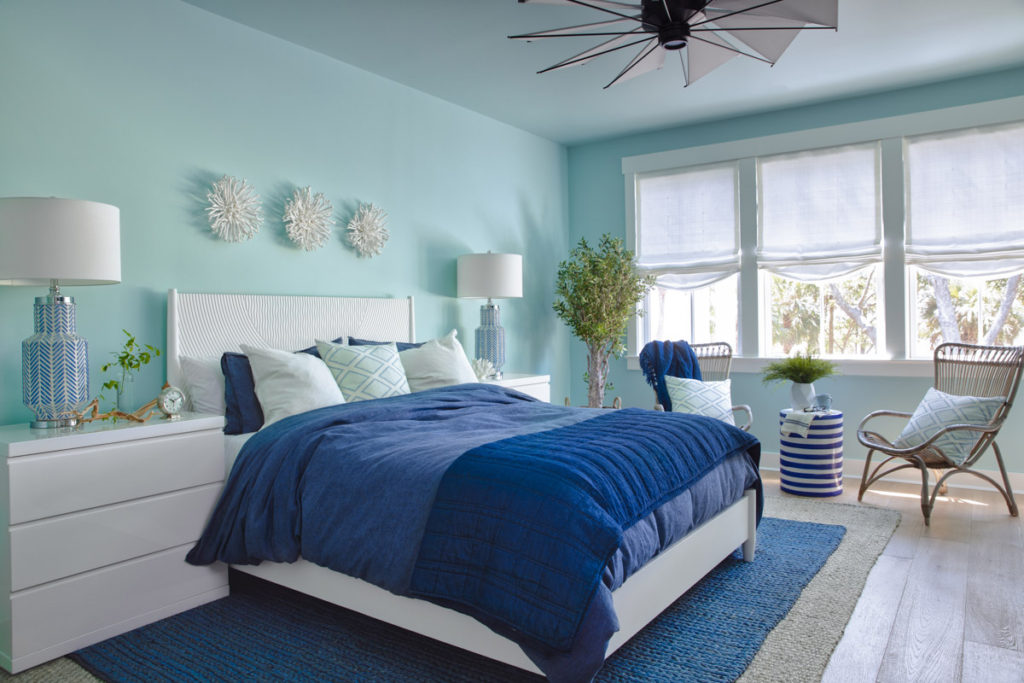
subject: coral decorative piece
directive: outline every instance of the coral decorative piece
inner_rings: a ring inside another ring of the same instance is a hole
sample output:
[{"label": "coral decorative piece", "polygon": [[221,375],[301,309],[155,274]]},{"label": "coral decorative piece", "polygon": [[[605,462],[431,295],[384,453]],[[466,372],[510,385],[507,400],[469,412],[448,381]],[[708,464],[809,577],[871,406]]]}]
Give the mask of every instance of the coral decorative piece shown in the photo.
[{"label": "coral decorative piece", "polygon": [[347,225],[349,243],[356,249],[360,256],[370,257],[380,254],[390,235],[385,226],[387,214],[380,208],[368,203],[368,205],[360,205],[355,215]]},{"label": "coral decorative piece", "polygon": [[283,218],[289,238],[303,250],[312,251],[321,247],[327,242],[334,224],[332,204],[320,193],[313,194],[308,186],[296,190],[286,204]]},{"label": "coral decorative piece", "polygon": [[472,362],[472,367],[479,381],[483,381],[489,379],[496,377],[496,370],[493,364],[490,360],[483,358],[477,358]]},{"label": "coral decorative piece", "polygon": [[246,180],[225,175],[213,184],[212,189],[207,195],[209,205],[206,210],[212,231],[222,239],[229,242],[241,242],[252,238],[258,232],[263,220],[260,198]]}]

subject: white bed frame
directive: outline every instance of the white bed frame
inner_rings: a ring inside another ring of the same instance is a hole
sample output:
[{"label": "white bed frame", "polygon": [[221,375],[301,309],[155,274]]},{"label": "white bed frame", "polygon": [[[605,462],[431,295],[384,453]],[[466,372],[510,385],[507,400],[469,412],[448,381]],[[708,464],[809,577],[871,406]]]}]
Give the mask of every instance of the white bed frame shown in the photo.
[{"label": "white bed frame", "polygon": [[[184,293],[168,291],[167,381],[182,386],[180,357],[214,358],[243,344],[294,350],[312,345],[315,339],[332,339],[343,334],[365,338],[415,341],[413,298],[403,299]],[[301,559],[292,564],[267,562],[257,566],[235,566],[238,570],[299,591],[423,635],[535,673],[541,673],[517,645],[464,614],[421,600],[399,596],[373,585]],[[744,560],[753,561],[756,538],[756,503],[754,490],[748,490],[740,500],[686,536],[639,570],[612,594],[621,629],[610,640],[607,655],[613,653],[738,547],[742,546]]]}]

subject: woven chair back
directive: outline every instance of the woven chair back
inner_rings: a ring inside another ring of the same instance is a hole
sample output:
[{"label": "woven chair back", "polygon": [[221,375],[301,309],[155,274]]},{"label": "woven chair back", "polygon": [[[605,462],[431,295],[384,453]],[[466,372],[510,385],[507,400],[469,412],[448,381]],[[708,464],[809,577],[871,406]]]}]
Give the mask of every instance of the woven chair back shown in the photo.
[{"label": "woven chair back", "polygon": [[957,343],[944,343],[937,347],[934,354],[935,388],[949,394],[984,397],[999,396],[1006,397],[1006,401],[993,417],[990,424],[1000,424],[1005,418],[1013,404],[1019,385],[1024,364],[1024,347],[986,346]]},{"label": "woven chair back", "polygon": [[715,343],[691,344],[691,347],[696,355],[700,366],[703,381],[721,381],[729,378],[730,374],[732,355],[732,348],[727,342],[713,342]]}]

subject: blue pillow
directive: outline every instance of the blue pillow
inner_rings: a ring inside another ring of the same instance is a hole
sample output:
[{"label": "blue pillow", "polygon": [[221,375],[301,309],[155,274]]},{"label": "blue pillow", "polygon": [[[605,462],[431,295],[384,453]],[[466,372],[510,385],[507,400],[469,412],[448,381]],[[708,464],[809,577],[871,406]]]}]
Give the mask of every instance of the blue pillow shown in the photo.
[{"label": "blue pillow", "polygon": [[[352,346],[371,345],[383,345],[391,343],[395,343],[398,351],[401,352],[413,348],[420,348],[425,342],[416,343],[400,342],[376,341],[367,340],[350,337],[349,338],[348,344]],[[337,343],[342,343],[338,340],[333,340]]]},{"label": "blue pillow", "polygon": [[[221,359],[221,367],[225,380],[225,421],[224,434],[243,434],[257,431],[263,426],[264,418],[262,408],[256,395],[253,375],[248,357],[244,354],[233,352],[225,352]],[[321,357],[315,345],[296,352]],[[342,343],[345,337],[338,337],[334,343]]]}]

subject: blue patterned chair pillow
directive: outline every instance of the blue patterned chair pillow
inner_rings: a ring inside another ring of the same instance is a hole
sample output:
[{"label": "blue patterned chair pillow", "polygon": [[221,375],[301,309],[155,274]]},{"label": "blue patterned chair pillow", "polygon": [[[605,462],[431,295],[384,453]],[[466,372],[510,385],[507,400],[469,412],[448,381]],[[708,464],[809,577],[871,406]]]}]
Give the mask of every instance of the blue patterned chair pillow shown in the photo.
[{"label": "blue patterned chair pillow", "polygon": [[409,393],[409,385],[395,344],[355,346],[342,345],[318,340],[317,345],[320,355],[331,371],[346,401],[351,402],[387,397]]},{"label": "blue patterned chair pillow", "polygon": [[[930,387],[904,429],[892,444],[899,448],[909,448],[922,444],[946,426],[957,424],[987,425],[1006,399],[1002,397],[984,397],[963,396],[948,394]],[[981,433],[969,430],[956,430],[942,436],[934,442],[933,446],[958,465],[964,462],[981,437]]]},{"label": "blue patterned chair pillow", "polygon": [[665,381],[673,412],[693,413],[718,419],[735,426],[732,410],[731,389],[731,380],[705,382],[700,380],[665,375]]}]

